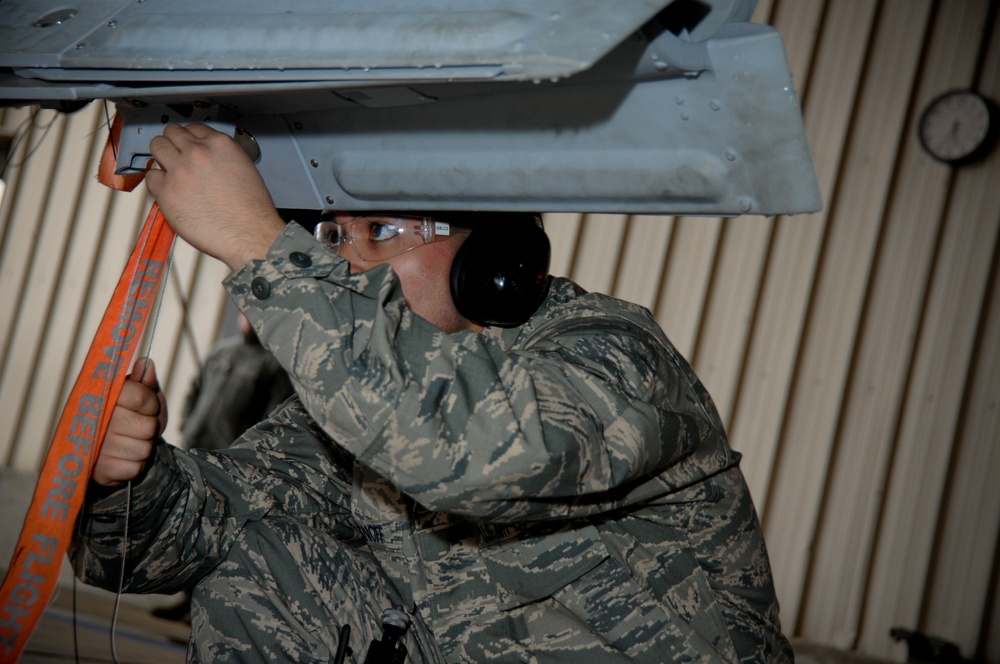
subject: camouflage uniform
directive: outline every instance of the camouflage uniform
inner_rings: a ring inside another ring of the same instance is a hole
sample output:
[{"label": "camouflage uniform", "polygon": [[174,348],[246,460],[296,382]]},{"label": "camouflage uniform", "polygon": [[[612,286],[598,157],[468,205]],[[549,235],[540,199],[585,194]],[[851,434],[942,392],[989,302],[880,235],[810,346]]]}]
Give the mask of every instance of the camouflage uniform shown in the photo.
[{"label": "camouflage uniform", "polygon": [[[272,247],[267,260],[248,263],[225,283],[265,344],[290,372],[298,394],[226,452],[184,451],[162,445],[150,473],[133,489],[127,591],[169,591],[197,579],[191,657],[208,661],[268,659],[328,661],[343,621],[350,622],[356,663],[362,661],[382,609],[394,603],[406,607],[416,621],[409,634],[410,662],[790,662],[792,651],[781,633],[767,556],[750,497],[709,395],[645,309],[556,280],[542,308],[521,328],[445,334],[404,307],[398,281],[386,266],[351,275],[345,262],[320,248],[304,230],[293,225]],[[81,576],[105,587],[117,585],[124,499],[121,492],[93,503],[77,553]]]}]

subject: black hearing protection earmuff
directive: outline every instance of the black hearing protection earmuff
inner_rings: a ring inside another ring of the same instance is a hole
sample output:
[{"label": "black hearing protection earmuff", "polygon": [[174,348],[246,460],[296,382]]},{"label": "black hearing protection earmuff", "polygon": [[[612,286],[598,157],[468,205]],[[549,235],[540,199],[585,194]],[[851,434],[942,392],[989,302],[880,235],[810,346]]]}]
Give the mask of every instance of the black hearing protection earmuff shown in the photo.
[{"label": "black hearing protection earmuff", "polygon": [[477,224],[456,254],[451,269],[451,293],[458,312],[466,318],[478,324],[488,326],[513,327],[523,324],[539,307],[548,291],[550,280],[548,273],[550,254],[550,244],[538,218],[533,215],[511,214],[507,218],[491,223]]}]

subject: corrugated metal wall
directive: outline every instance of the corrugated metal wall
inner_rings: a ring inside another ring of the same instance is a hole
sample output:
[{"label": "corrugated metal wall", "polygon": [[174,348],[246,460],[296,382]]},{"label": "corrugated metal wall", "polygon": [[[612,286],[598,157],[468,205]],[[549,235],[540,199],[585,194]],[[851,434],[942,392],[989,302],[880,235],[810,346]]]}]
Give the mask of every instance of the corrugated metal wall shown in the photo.
[{"label": "corrugated metal wall", "polygon": [[[765,525],[787,632],[810,640],[903,661],[907,651],[889,637],[890,626],[915,628],[958,643],[964,654],[1000,663],[1000,601],[998,595],[1000,520],[1000,150],[979,164],[953,170],[930,160],[915,141],[914,124],[926,102],[947,89],[972,87],[1000,101],[1000,31],[995,0],[761,0],[755,20],[775,24],[784,36],[826,205],[821,213],[797,217],[723,219],[551,214],[547,220],[555,251],[553,272],[650,307],[707,384],[728,424]],[[0,132],[19,135],[0,221],[0,462],[23,471],[37,471],[50,431],[149,204],[143,193],[111,193],[92,178],[105,137],[103,108],[96,104],[68,117],[6,109]],[[222,265],[179,245],[167,298],[152,347],[171,401],[177,411],[195,370],[217,333],[225,306]]]}]

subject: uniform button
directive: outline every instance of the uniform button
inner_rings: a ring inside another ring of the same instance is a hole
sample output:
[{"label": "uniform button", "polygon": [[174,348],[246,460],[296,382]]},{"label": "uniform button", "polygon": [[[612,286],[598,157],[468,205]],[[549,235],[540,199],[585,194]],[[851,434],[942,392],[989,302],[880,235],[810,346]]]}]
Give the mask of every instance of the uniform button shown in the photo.
[{"label": "uniform button", "polygon": [[303,252],[295,251],[290,254],[289,259],[295,265],[303,268],[311,266],[312,264],[311,258]]},{"label": "uniform button", "polygon": [[333,533],[336,538],[341,541],[351,541],[355,536],[355,532],[353,528],[343,522],[339,522],[334,525]]},{"label": "uniform button", "polygon": [[251,283],[251,291],[255,297],[261,300],[265,299],[269,296],[271,291],[269,282],[265,278],[258,276],[253,279]]},{"label": "uniform button", "polygon": [[116,522],[118,519],[116,516],[107,514],[96,514],[92,516],[93,521],[104,524],[108,524]]}]

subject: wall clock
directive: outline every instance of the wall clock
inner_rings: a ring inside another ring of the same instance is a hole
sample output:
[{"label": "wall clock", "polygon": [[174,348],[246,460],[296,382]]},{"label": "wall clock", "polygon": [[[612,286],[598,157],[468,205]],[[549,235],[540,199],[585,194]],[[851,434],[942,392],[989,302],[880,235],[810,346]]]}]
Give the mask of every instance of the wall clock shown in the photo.
[{"label": "wall clock", "polygon": [[969,164],[985,157],[995,146],[1000,135],[1000,109],[990,100],[971,90],[959,90],[944,93],[931,101],[921,115],[918,122],[917,133],[922,146],[933,159],[955,166]]}]

